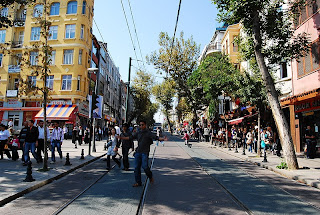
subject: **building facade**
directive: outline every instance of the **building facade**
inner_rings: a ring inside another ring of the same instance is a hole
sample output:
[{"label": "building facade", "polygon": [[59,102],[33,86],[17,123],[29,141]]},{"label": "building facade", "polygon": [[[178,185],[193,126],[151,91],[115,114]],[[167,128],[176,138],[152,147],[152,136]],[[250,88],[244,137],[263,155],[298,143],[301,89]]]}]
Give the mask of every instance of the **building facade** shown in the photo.
[{"label": "building facade", "polygon": [[[88,112],[86,112],[88,89],[89,84],[88,69],[90,65],[92,46],[92,25],[94,0],[90,0],[82,1],[78,0],[62,1],[52,1],[47,5],[49,16],[48,14],[47,19],[51,24],[49,31],[48,45],[53,48],[50,57],[49,71],[47,79],[47,87],[50,89],[49,94],[49,104],[58,106],[69,105],[75,110],[74,115],[79,114],[84,117],[88,117]],[[11,54],[0,53],[1,66],[0,69],[0,103],[0,119],[5,125],[8,119],[14,119],[14,129],[20,129],[24,120],[35,119],[37,114],[43,105],[43,96],[41,92],[27,95],[22,92],[20,82],[20,78],[31,81],[36,87],[43,87],[44,83],[40,75],[36,76],[33,72],[33,70],[26,62],[32,65],[41,65],[43,53],[34,46],[45,40],[41,34],[42,28],[40,27],[39,20],[44,18],[44,5],[37,1],[33,6],[22,6],[16,3],[13,8],[0,8],[1,12],[7,11],[8,15],[21,22],[7,29],[0,29],[1,38],[5,38],[0,43],[10,43],[9,49]]]}]

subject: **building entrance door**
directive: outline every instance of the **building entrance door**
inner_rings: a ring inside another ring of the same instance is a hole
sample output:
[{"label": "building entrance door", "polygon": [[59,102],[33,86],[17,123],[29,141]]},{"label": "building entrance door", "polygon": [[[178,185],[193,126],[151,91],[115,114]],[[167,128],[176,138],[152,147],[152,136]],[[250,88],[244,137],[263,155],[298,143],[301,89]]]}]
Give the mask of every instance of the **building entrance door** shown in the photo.
[{"label": "building entrance door", "polygon": [[20,117],[18,112],[9,112],[8,117],[10,119],[12,119],[13,123],[13,129],[16,130],[17,130],[19,126],[19,122],[20,118],[19,120]]}]

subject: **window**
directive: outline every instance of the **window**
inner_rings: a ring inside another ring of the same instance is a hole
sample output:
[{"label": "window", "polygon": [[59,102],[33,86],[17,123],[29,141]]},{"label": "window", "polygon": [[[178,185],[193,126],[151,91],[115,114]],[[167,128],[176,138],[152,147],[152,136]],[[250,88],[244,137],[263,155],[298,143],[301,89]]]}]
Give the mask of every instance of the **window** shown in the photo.
[{"label": "window", "polygon": [[34,66],[38,64],[38,52],[30,52],[30,65]]},{"label": "window", "polygon": [[0,67],[2,67],[3,54],[0,54]]},{"label": "window", "polygon": [[55,75],[51,75],[47,76],[47,78],[46,87],[50,89],[51,90],[53,90],[54,76]]},{"label": "window", "polygon": [[73,50],[64,50],[64,53],[63,64],[73,64]]},{"label": "window", "polygon": [[82,58],[83,50],[81,49],[79,50],[78,63],[80,65],[82,65]]},{"label": "window", "polygon": [[71,90],[72,75],[63,75],[62,78],[62,82],[61,89],[64,90]]},{"label": "window", "polygon": [[233,52],[238,52],[238,47],[237,40],[237,36],[234,36],[233,39]]},{"label": "window", "polygon": [[77,12],[77,1],[70,1],[67,6],[67,14],[76,14]]},{"label": "window", "polygon": [[49,54],[48,60],[48,64],[51,65],[55,65],[55,61],[56,51],[52,51],[51,54],[50,56]]},{"label": "window", "polygon": [[80,38],[81,39],[85,38],[84,37],[84,25],[81,25]]},{"label": "window", "polygon": [[0,15],[3,17],[8,17],[8,8],[2,8],[0,11]]},{"label": "window", "polygon": [[30,40],[32,41],[36,41],[40,40],[40,31],[41,31],[40,27],[32,27],[31,32],[31,36]]},{"label": "window", "polygon": [[49,29],[49,38],[47,39],[52,40],[56,40],[58,35],[58,26],[50,26]]},{"label": "window", "polygon": [[28,76],[28,79],[31,84],[31,86],[36,87],[36,76]]},{"label": "window", "polygon": [[75,24],[71,24],[73,25],[66,25],[65,38],[68,39],[75,38]]},{"label": "window", "polygon": [[82,14],[86,14],[86,1],[83,1],[82,10]]},{"label": "window", "polygon": [[300,58],[297,63],[298,65],[298,77],[299,77],[312,72],[320,68],[320,57],[319,40],[315,40],[311,45],[309,50],[306,54],[305,56]]},{"label": "window", "polygon": [[19,34],[18,43],[22,45],[24,40],[24,31],[20,31]]},{"label": "window", "polygon": [[54,2],[56,3],[52,3],[51,6],[50,11],[50,15],[59,15],[60,3],[58,2]]},{"label": "window", "polygon": [[81,76],[78,76],[77,81],[77,90],[80,91],[81,87]]},{"label": "window", "polygon": [[7,30],[0,30],[0,43],[5,43],[6,31]]},{"label": "window", "polygon": [[43,12],[43,5],[41,4],[39,4],[34,7],[33,16],[34,17],[38,18],[42,16]]},{"label": "window", "polygon": [[288,77],[287,68],[287,63],[286,62],[282,62],[280,65],[280,77],[281,79],[286,78]]}]

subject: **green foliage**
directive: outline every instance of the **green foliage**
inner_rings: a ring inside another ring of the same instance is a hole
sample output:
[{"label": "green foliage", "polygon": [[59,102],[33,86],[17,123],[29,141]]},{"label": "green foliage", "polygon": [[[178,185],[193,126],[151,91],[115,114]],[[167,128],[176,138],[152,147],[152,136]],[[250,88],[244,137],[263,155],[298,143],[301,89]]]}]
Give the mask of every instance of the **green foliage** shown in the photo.
[{"label": "green foliage", "polygon": [[127,121],[131,122],[134,118],[137,121],[143,119],[147,121],[147,123],[153,123],[153,117],[155,113],[156,113],[158,109],[158,105],[157,104],[153,104],[150,99],[151,95],[151,91],[153,86],[154,81],[151,75],[143,71],[138,71],[136,76],[133,81],[133,85],[131,89],[131,94],[133,98],[133,109],[129,111],[128,116],[129,114],[129,120]]},{"label": "green foliage", "polygon": [[276,168],[281,169],[288,169],[287,163],[283,161],[279,164],[281,165],[276,166]]}]

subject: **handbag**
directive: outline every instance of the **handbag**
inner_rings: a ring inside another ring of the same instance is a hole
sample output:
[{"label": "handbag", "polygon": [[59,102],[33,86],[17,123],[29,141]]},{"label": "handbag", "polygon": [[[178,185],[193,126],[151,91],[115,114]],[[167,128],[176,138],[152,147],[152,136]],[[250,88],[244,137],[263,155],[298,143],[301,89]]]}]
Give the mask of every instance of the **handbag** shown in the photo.
[{"label": "handbag", "polygon": [[107,147],[108,149],[111,145],[112,147],[112,141],[110,141],[107,143]]}]

